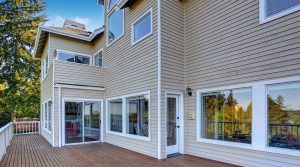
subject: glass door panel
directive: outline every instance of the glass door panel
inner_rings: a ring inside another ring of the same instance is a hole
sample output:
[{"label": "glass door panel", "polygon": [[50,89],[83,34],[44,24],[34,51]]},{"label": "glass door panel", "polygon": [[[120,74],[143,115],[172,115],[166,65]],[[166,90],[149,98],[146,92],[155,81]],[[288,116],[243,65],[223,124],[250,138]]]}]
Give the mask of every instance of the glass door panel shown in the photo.
[{"label": "glass door panel", "polygon": [[66,102],[65,105],[65,143],[67,144],[74,143],[78,143],[83,142],[82,123],[82,116],[83,102]]},{"label": "glass door panel", "polygon": [[100,139],[100,104],[101,106],[100,102],[85,102],[84,105],[84,142],[97,141],[101,140]]},{"label": "glass door panel", "polygon": [[176,139],[177,135],[176,126],[176,98],[172,98],[170,96],[167,100],[167,136],[167,146],[177,145],[176,144]]}]

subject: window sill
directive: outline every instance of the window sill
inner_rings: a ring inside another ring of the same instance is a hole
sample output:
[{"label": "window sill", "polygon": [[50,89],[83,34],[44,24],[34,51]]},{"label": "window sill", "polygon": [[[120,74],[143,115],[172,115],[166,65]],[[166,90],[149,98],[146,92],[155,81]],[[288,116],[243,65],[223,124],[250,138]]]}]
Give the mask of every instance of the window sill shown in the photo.
[{"label": "window sill", "polygon": [[136,41],[135,42],[132,38],[132,41],[131,46],[132,46],[144,40],[152,35],[152,32],[151,32],[147,34],[141,38]]},{"label": "window sill", "polygon": [[107,134],[111,134],[115,135],[129,138],[134,139],[146,141],[150,141],[150,137],[138,136],[139,135],[125,134],[120,132],[116,132],[107,130],[106,132]]},{"label": "window sill", "polygon": [[117,38],[113,41],[109,43],[108,44],[108,39],[106,39],[106,46],[107,48],[118,41],[120,39],[124,36],[124,31],[123,34],[119,37]]},{"label": "window sill", "polygon": [[263,147],[258,147],[251,144],[241,143],[240,143],[225,141],[201,138],[196,140],[200,143],[204,143],[209,144],[222,146],[229,147],[233,147],[241,149],[246,149],[256,151],[260,151],[264,152],[282,154],[282,155],[299,156],[300,158],[300,150],[284,149],[285,148],[268,147],[269,146]]}]

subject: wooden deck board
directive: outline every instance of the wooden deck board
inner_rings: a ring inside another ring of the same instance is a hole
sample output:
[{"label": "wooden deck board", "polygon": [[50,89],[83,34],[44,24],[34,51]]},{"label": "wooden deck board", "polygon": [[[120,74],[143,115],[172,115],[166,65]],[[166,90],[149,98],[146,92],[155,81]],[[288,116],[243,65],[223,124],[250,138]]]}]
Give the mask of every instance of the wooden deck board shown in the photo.
[{"label": "wooden deck board", "polygon": [[0,162],[0,167],[66,167],[72,167],[76,166],[81,167],[85,166],[89,167],[152,167],[158,166],[159,167],[179,167],[183,166],[192,167],[206,166],[213,167],[233,167],[234,165],[227,164],[202,158],[186,155],[160,160],[122,148],[104,143],[98,143],[57,148],[52,147],[42,136],[36,135],[25,135],[21,136],[14,136],[11,144],[8,148],[6,154]]}]

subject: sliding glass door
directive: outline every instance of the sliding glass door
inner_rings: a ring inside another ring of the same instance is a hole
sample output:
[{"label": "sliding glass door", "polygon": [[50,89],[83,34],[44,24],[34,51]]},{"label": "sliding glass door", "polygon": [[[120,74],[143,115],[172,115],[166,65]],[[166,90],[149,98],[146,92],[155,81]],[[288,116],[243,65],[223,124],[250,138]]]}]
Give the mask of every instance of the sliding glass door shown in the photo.
[{"label": "sliding glass door", "polygon": [[78,101],[76,102],[72,101],[68,101],[66,102],[65,103],[65,144],[72,144],[90,142],[96,141],[100,141],[100,130],[101,116],[100,118],[101,112],[101,103],[99,102],[87,101]]}]

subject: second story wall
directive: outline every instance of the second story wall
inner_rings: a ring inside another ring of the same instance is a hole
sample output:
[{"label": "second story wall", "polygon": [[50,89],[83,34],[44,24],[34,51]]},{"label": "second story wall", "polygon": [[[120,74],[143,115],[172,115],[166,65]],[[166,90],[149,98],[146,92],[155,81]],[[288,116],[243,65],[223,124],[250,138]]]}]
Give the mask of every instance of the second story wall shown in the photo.
[{"label": "second story wall", "polygon": [[[61,36],[57,35],[51,34],[50,38],[51,44],[50,52],[54,59],[54,83],[73,84],[79,85],[96,86],[105,86],[105,69],[92,66],[93,57],[94,53],[94,48],[92,42],[87,42],[71,38]],[[56,60],[56,50],[61,50],[69,52],[76,52],[74,53],[89,55],[90,57],[91,65],[81,64],[64,61]]]}]

